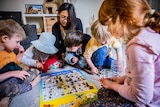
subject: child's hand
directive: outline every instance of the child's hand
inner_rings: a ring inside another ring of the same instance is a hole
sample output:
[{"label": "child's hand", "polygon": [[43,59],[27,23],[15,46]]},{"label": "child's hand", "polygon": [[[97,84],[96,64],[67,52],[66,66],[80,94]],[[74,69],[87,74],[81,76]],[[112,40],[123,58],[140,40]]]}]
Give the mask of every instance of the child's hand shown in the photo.
[{"label": "child's hand", "polygon": [[30,76],[30,74],[26,71],[12,71],[14,77],[19,78],[23,80],[27,79],[26,78],[26,76]]},{"label": "child's hand", "polygon": [[109,78],[101,78],[100,81],[101,85],[107,89],[110,89],[110,86],[112,82]]},{"label": "child's hand", "polygon": [[21,54],[24,53],[24,49],[22,45],[19,45],[18,50],[19,53],[17,54]]},{"label": "child's hand", "polygon": [[122,84],[122,82],[119,77],[115,77],[115,76],[111,78],[109,78],[110,80],[119,84]]},{"label": "child's hand", "polygon": [[91,68],[91,71],[96,74],[100,73],[99,72],[97,68],[96,67],[92,67],[94,68]]},{"label": "child's hand", "polygon": [[73,59],[72,57],[72,61],[73,63],[77,63],[78,62],[78,58],[77,57],[74,57]]},{"label": "child's hand", "polygon": [[37,60],[36,67],[39,68],[43,69],[44,67],[42,63],[38,61]]},{"label": "child's hand", "polygon": [[22,45],[19,45],[17,49],[18,49],[18,52],[17,57],[18,61],[21,61],[22,57],[23,57],[24,49]]}]

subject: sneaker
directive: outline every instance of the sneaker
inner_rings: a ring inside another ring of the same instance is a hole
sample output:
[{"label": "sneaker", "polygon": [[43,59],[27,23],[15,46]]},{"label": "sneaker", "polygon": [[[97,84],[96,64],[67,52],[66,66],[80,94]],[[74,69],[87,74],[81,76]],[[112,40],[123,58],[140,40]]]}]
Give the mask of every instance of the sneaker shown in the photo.
[{"label": "sneaker", "polygon": [[59,64],[60,62],[59,67],[62,68],[66,65],[65,64],[62,60],[58,60]]},{"label": "sneaker", "polygon": [[64,63],[62,60],[59,60],[57,61],[51,65],[50,64],[50,69],[61,68],[63,68],[65,64]]}]

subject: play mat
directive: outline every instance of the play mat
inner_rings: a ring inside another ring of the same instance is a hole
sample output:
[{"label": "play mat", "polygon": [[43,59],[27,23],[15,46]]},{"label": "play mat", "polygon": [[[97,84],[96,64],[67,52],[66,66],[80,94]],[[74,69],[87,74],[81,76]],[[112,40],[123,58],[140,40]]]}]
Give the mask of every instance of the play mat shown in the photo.
[{"label": "play mat", "polygon": [[90,82],[87,79],[80,70],[75,68],[75,69],[68,70],[56,72],[46,74],[42,74],[41,76],[40,87],[40,107],[79,107],[89,103],[97,98],[97,88]]}]

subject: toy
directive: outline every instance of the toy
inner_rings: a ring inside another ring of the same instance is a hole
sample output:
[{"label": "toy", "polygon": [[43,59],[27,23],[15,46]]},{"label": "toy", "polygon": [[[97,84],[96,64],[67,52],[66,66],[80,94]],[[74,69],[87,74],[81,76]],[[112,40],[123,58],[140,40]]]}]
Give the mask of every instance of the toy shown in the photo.
[{"label": "toy", "polygon": [[89,103],[97,98],[97,88],[85,78],[82,72],[78,69],[71,69],[73,70],[68,70],[64,71],[56,72],[49,74],[45,74],[41,75],[40,90],[40,107],[44,107],[48,106],[53,107],[78,107]]}]

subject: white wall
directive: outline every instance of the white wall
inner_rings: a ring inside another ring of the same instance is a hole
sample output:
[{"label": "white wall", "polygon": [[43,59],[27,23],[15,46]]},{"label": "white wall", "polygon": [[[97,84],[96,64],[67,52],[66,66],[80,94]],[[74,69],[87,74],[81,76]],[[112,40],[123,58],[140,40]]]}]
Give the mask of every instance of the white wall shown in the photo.
[{"label": "white wall", "polygon": [[98,17],[98,11],[101,4],[103,0],[73,0],[73,3],[75,7],[77,15],[77,17],[79,17],[82,21],[84,29],[84,32],[86,32],[86,28],[89,27],[90,27],[90,21],[92,16],[93,18],[93,14],[94,16],[95,21]]},{"label": "white wall", "polygon": [[[78,17],[82,20],[84,32],[86,33],[86,28],[91,26],[90,25],[89,22],[92,16],[94,15],[95,19],[97,19],[98,15],[98,11],[101,4],[103,0],[70,0],[70,2],[74,4],[76,10],[77,16]],[[21,11],[23,15],[25,12],[25,4],[42,4],[43,2],[43,0],[0,0],[0,11]]]},{"label": "white wall", "polygon": [[0,0],[0,11],[21,11],[23,15],[24,12],[25,14],[25,4],[42,4],[43,2],[43,0]]}]

